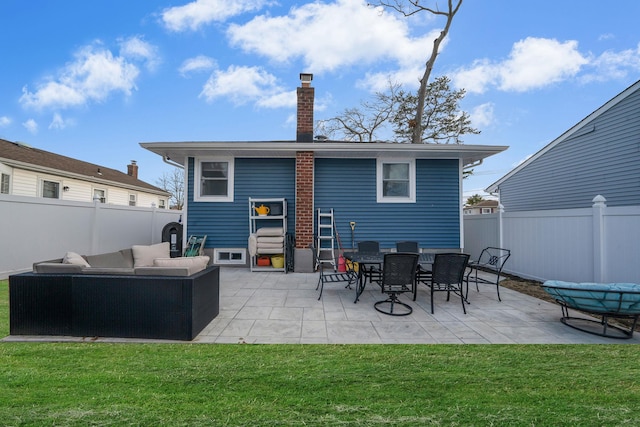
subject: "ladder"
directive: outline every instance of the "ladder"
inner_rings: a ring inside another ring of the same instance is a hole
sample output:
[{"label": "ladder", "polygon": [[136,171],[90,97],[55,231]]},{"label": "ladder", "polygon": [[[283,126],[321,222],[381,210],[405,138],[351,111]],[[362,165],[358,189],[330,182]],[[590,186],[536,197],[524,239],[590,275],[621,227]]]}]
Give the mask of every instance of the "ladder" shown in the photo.
[{"label": "ladder", "polygon": [[317,259],[315,268],[318,268],[320,263],[327,263],[332,265],[335,271],[337,267],[335,253],[334,214],[333,209],[331,209],[327,212],[317,208],[317,253],[316,259]]}]

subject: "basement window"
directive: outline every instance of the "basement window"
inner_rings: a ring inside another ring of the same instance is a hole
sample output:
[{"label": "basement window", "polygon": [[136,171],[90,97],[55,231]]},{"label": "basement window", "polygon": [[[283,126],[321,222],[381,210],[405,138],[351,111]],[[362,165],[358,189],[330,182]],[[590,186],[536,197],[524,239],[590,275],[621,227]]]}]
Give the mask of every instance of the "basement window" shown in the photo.
[{"label": "basement window", "polygon": [[238,264],[242,265],[246,264],[246,250],[243,248],[215,248],[214,251],[214,257],[213,264]]}]

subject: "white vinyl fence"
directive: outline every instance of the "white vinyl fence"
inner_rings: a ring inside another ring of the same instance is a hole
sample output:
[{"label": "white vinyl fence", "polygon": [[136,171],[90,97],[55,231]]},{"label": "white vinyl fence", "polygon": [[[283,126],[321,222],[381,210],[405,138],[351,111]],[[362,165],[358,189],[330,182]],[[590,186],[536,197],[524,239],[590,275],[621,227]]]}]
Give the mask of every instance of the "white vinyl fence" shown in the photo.
[{"label": "white vinyl fence", "polygon": [[75,202],[29,197],[6,195],[0,195],[0,280],[14,273],[30,270],[34,262],[50,259],[61,258],[68,251],[84,254],[95,254],[114,251],[129,247],[135,244],[152,244],[161,242],[163,229],[166,224],[180,221],[181,211],[80,202]]},{"label": "white vinyl fence", "polygon": [[511,256],[505,267],[505,272],[541,281],[548,280],[560,280],[576,282],[623,282],[640,283],[640,269],[637,264],[640,260],[640,206],[622,207],[607,207],[605,198],[597,195],[591,208],[518,212],[504,212],[488,215],[469,215],[464,217],[464,251],[474,257],[478,256],[483,247],[496,246],[511,249]]}]

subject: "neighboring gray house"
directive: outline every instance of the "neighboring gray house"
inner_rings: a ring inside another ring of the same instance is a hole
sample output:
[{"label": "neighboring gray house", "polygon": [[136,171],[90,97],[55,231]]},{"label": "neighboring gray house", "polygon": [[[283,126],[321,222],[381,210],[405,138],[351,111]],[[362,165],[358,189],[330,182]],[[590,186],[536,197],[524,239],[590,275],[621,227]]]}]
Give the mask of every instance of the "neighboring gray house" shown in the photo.
[{"label": "neighboring gray house", "polygon": [[167,208],[170,193],[138,179],[138,166],[134,160],[127,167],[127,173],[60,155],[19,143],[0,139],[0,194],[9,194],[18,196],[37,197],[86,202],[98,201],[106,204]]},{"label": "neighboring gray house", "polygon": [[499,194],[501,203],[507,212],[560,209],[582,208],[591,206],[595,195],[605,196],[607,206],[640,206],[640,81],[638,81],[599,108],[506,175],[488,187],[486,191]]},{"label": "neighboring gray house", "polygon": [[[464,167],[475,164],[487,157],[503,151],[508,147],[498,146],[376,143],[358,143],[339,141],[313,141],[313,114],[314,88],[310,86],[311,75],[301,74],[302,86],[298,88],[298,119],[296,141],[218,142],[166,142],[140,143],[143,147],[163,157],[165,161],[174,162],[185,167],[186,185],[183,223],[186,235],[208,235],[204,249],[216,252],[223,248],[247,248],[250,229],[248,198],[285,198],[287,202],[287,233],[295,238],[295,271],[311,271],[309,246],[316,232],[316,211],[333,209],[336,227],[342,247],[351,248],[351,241],[378,240],[383,248],[393,248],[398,240],[417,240],[423,248],[462,248],[462,171]],[[355,222],[354,236],[349,222]]]}]

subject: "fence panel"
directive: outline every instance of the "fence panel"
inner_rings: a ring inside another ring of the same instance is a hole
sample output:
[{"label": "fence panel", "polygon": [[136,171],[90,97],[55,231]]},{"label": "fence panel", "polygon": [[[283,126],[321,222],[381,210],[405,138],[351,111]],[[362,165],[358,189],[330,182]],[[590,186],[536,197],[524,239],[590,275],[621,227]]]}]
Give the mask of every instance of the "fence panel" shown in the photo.
[{"label": "fence panel", "polygon": [[604,282],[621,282],[640,283],[640,268],[638,264],[640,260],[640,206],[632,207],[607,207],[604,217],[604,233],[605,237],[603,245],[604,271]]},{"label": "fence panel", "polygon": [[478,259],[482,250],[486,247],[492,246],[495,247],[500,247],[499,224],[499,213],[476,215],[468,215],[464,216],[464,252],[471,255],[471,259]]},{"label": "fence panel", "polygon": [[540,280],[551,278],[558,280],[589,281],[593,274],[593,253],[592,218],[591,209],[582,209],[503,213],[503,245],[512,251],[505,270],[520,276]]},{"label": "fence panel", "polygon": [[162,238],[162,230],[168,222],[177,222],[183,212],[171,210],[55,200],[0,194],[0,279],[14,273],[29,270],[34,262],[62,257],[68,250],[84,254],[95,254],[119,250],[137,244],[151,244],[160,242]]},{"label": "fence panel", "polygon": [[[640,207],[607,207],[603,198],[595,201],[592,208],[502,213],[502,245],[513,252],[505,268],[506,272],[523,277],[542,281],[551,279],[578,282],[621,282],[640,283],[640,269],[636,266],[640,256]],[[499,215],[464,216],[465,251],[473,256],[479,248],[494,245],[499,240]]]}]

